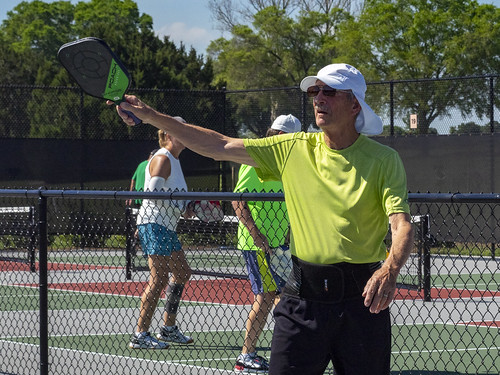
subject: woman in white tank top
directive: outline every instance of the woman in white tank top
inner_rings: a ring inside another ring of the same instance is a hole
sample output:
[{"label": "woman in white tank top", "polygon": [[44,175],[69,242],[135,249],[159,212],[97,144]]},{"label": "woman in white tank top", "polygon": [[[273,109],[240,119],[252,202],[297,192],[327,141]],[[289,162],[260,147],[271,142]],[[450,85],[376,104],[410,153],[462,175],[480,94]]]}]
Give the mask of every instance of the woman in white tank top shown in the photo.
[{"label": "woman in white tank top", "polygon": [[[143,251],[148,257],[148,262],[150,273],[148,284],[141,298],[140,314],[136,331],[132,336],[129,347],[136,349],[166,349],[170,343],[183,344],[193,344],[193,338],[183,335],[176,325],[176,316],[183,289],[191,275],[191,271],[175,231],[180,215],[192,216],[192,212],[186,212],[186,202],[182,201],[144,199],[142,203],[137,220],[138,231]],[[178,157],[185,147],[182,143],[162,131],[158,132],[160,148],[150,160],[146,166],[144,191],[187,191],[187,187]],[[164,323],[155,337],[150,334],[149,330],[159,298],[166,287],[166,303],[163,316]],[[180,122],[186,122],[181,118],[177,118]]]}]

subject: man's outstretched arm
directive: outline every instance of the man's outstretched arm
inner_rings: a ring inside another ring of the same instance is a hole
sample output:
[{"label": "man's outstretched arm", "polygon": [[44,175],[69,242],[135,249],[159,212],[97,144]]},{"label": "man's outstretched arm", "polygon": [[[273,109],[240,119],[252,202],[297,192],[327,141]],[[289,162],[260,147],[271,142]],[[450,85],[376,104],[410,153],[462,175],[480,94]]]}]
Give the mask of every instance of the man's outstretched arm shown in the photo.
[{"label": "man's outstretched arm", "polygon": [[[246,150],[242,139],[228,137],[215,131],[198,126],[179,122],[170,116],[159,112],[154,109],[134,96],[126,95],[125,100],[117,108],[118,113],[125,123],[131,126],[135,125],[133,119],[123,110],[131,112],[145,123],[148,123],[161,130],[162,130],[176,138],[188,148],[193,151],[201,155],[212,158],[216,160],[224,160],[253,166],[257,166]],[[111,101],[107,104],[113,104]]]}]

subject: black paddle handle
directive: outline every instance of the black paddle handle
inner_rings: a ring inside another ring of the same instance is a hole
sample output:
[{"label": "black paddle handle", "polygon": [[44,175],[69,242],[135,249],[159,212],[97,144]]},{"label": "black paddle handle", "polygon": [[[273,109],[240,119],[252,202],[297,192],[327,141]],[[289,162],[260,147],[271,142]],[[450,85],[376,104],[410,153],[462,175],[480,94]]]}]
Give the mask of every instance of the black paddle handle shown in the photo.
[{"label": "black paddle handle", "polygon": [[132,112],[128,111],[122,109],[123,113],[124,112],[133,119],[135,124],[137,125],[143,122],[142,121],[142,120],[135,116]]},{"label": "black paddle handle", "polygon": [[[121,110],[129,116],[134,120],[135,125],[141,124],[142,122],[142,120],[138,118],[135,114],[130,111],[127,111],[121,108]],[[119,101],[115,101],[115,104],[118,105],[125,100],[121,100]]]}]

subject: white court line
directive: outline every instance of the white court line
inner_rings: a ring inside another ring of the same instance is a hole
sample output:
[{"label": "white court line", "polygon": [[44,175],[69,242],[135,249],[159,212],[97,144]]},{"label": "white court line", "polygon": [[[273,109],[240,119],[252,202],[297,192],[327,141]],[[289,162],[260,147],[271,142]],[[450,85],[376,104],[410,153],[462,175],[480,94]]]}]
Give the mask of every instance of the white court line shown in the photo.
[{"label": "white court line", "polygon": [[500,347],[491,347],[489,348],[485,347],[482,347],[478,348],[463,348],[459,349],[455,348],[449,349],[443,349],[423,350],[401,351],[395,352],[391,352],[391,354],[419,354],[426,353],[433,354],[431,353],[453,352],[458,352],[477,351],[481,351],[500,350]]},{"label": "white court line", "polygon": [[[152,363],[163,365],[167,364],[176,365],[187,368],[200,369],[209,371],[217,370],[218,373],[234,374],[234,371],[208,367],[185,364],[186,360],[181,360],[177,361],[167,360],[161,361],[149,359],[139,358],[131,356],[125,356],[95,352],[84,351],[80,350],[71,349],[55,347],[50,346],[49,348],[52,350],[58,350],[71,353],[86,354],[102,357],[108,358],[112,358],[137,361],[141,362]],[[19,345],[23,345],[38,348],[40,345],[20,343],[14,341],[2,340],[2,342],[6,342],[15,344]],[[218,360],[234,360],[234,358],[204,358],[203,361]],[[167,348],[164,352],[168,352]]]},{"label": "white court line", "polygon": [[[198,331],[187,331],[184,333],[192,334],[200,332],[205,333],[231,332],[238,332],[242,333],[245,332],[245,328],[239,330],[237,329],[214,329]],[[125,332],[115,332],[103,333],[85,334],[85,336],[100,336],[123,335],[131,335],[130,331]],[[38,336],[28,336],[24,335],[22,336],[10,336],[0,337],[4,341],[15,339],[21,339],[38,338]],[[49,338],[57,338],[83,336],[79,334],[67,334],[55,335],[49,333]],[[59,347],[54,347],[57,348]]]},{"label": "white court line", "polygon": [[[168,364],[179,365],[191,368],[201,368],[207,370],[213,370],[213,368],[189,365],[185,365],[184,363],[200,361],[199,359],[188,359],[175,361],[169,360],[162,361],[117,355],[71,349],[55,347],[50,346],[50,349],[83,354],[90,354],[105,357],[137,360],[143,362],[163,364],[167,363]],[[500,347],[480,347],[476,348],[460,348],[442,349],[422,350],[400,351],[392,351],[391,355],[410,354],[419,354],[426,353],[430,354],[434,353],[453,352],[483,351],[500,350]],[[34,347],[39,347],[39,345],[15,342],[16,341],[1,340],[4,342]],[[234,358],[205,358],[202,360],[234,360]],[[217,369],[217,370],[232,374],[233,370],[221,370]]]}]

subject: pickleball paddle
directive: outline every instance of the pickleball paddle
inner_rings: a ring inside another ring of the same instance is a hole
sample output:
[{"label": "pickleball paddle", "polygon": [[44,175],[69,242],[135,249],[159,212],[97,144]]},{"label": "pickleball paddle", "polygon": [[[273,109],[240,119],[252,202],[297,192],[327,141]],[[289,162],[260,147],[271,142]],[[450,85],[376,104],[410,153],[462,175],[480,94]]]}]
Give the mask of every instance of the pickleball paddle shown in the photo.
[{"label": "pickleball paddle", "polygon": [[[123,98],[131,83],[131,78],[126,68],[112,50],[103,40],[93,37],[88,37],[67,43],[60,47],[57,55],[59,60],[68,72],[75,80],[84,92],[95,97],[114,101],[117,105],[123,101]],[[141,123],[141,120],[136,117],[133,113],[126,111],[126,113],[134,119],[135,124]]]}]

